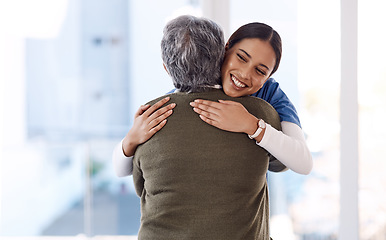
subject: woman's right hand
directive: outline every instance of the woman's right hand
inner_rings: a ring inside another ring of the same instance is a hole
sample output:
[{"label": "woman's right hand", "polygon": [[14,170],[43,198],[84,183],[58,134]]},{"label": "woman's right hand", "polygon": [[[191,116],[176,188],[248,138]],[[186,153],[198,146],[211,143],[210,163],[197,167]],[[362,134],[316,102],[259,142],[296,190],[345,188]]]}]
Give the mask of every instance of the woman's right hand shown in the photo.
[{"label": "woman's right hand", "polygon": [[122,145],[124,154],[127,156],[133,156],[137,146],[145,142],[149,139],[165,125],[168,117],[172,114],[173,110],[172,109],[176,106],[175,102],[161,108],[160,107],[170,100],[170,96],[162,99],[153,105],[143,105],[139,108],[135,114],[134,118],[134,122],[132,127],[127,134],[123,140],[123,144]]}]

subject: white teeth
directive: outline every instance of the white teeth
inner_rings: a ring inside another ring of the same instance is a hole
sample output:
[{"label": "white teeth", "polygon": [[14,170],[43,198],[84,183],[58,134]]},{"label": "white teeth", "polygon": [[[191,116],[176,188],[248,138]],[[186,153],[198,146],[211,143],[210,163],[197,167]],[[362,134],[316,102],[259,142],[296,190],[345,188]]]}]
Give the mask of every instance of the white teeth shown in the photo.
[{"label": "white teeth", "polygon": [[239,81],[232,75],[231,78],[233,82],[237,87],[244,88],[246,85]]}]

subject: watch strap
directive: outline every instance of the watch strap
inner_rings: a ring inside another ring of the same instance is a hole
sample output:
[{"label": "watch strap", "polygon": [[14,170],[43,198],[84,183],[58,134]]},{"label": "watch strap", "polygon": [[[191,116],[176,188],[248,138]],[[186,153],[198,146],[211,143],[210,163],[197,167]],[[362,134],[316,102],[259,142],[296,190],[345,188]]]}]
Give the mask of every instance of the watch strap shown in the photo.
[{"label": "watch strap", "polygon": [[258,127],[258,128],[254,134],[250,135],[247,136],[251,139],[257,138],[256,137],[261,133],[262,129],[262,128]]},{"label": "watch strap", "polygon": [[264,120],[262,119],[260,119],[257,125],[258,125],[258,127],[255,133],[251,135],[248,135],[249,138],[252,139],[256,138],[266,126]]}]

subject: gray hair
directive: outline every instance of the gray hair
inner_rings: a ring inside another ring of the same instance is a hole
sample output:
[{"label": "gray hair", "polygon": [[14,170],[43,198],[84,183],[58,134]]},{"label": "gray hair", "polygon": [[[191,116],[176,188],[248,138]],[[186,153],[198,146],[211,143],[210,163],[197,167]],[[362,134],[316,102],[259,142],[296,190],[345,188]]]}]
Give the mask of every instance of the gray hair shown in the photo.
[{"label": "gray hair", "polygon": [[188,15],[184,15],[176,18],[167,23],[163,31],[163,37],[161,43],[161,51],[164,64],[173,81],[175,88],[183,92],[199,92],[206,91],[209,87],[217,84],[221,84],[221,67],[225,51],[224,37],[222,29],[214,22],[208,19],[195,17]]}]

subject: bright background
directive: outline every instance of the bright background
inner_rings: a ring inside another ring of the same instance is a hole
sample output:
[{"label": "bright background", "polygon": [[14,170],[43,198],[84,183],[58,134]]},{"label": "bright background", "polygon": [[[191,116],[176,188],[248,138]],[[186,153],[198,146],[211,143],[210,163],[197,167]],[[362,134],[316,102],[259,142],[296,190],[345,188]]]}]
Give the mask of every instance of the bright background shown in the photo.
[{"label": "bright background", "polygon": [[[131,126],[134,112],[142,104],[171,90],[173,86],[162,66],[160,47],[163,27],[168,20],[178,15],[187,13],[199,16],[205,15],[219,21],[228,36],[241,25],[253,21],[265,22],[277,30],[283,39],[283,57],[281,65],[274,77],[296,106],[315,163],[311,175],[303,176],[290,172],[269,175],[271,210],[271,233],[274,240],[327,240],[338,239],[340,223],[341,189],[355,186],[356,182],[343,187],[340,181],[341,143],[342,136],[340,119],[341,77],[341,10],[339,1],[278,0],[270,1],[236,0],[225,1],[185,0],[1,0],[0,5],[0,124],[0,237],[25,236],[35,237],[52,236],[135,236],[139,226],[139,199],[135,194],[131,178],[116,178],[111,163],[112,149],[123,137]],[[352,149],[359,154],[358,195],[358,217],[351,220],[359,223],[359,239],[386,240],[385,143],[386,130],[381,124],[386,114],[386,65],[384,58],[386,51],[386,32],[382,26],[386,21],[386,4],[381,0],[358,0],[358,68],[351,70],[358,73],[358,115],[348,116],[358,120],[358,149]]]}]

